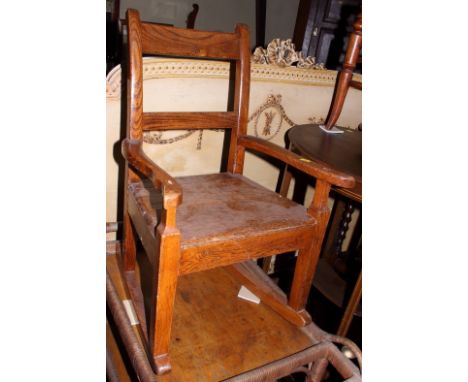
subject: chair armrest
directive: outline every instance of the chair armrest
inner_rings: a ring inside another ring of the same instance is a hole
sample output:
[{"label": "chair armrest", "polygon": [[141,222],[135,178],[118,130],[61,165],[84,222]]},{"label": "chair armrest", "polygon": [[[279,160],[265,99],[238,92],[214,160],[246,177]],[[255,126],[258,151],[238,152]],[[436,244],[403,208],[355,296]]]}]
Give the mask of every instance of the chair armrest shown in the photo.
[{"label": "chair armrest", "polygon": [[163,197],[163,204],[165,209],[174,208],[181,204],[182,200],[182,189],[175,179],[153,162],[144,152],[142,148],[142,142],[139,140],[134,140],[126,138],[122,144],[122,154],[129,164],[136,168],[136,169],[149,178],[157,189],[162,189]]},{"label": "chair armrest", "polygon": [[243,135],[238,138],[238,143],[246,148],[254,150],[275,158],[309,175],[327,182],[335,186],[346,188],[350,188],[354,187],[355,183],[354,177],[345,173],[337,171],[325,166],[302,157],[284,148],[263,139],[252,136]]}]

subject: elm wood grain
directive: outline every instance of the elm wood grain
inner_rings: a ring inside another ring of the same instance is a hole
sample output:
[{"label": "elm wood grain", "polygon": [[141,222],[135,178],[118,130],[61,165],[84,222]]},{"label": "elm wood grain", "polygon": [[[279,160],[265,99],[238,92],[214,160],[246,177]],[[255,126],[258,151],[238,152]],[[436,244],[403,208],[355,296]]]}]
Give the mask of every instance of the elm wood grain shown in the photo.
[{"label": "elm wood grain", "polygon": [[293,324],[300,326],[304,326],[311,323],[311,318],[308,312],[304,310],[299,311],[299,312],[291,308],[287,303],[287,297],[284,293],[265,273],[265,272],[252,261],[246,261],[246,262],[234,264],[227,268],[233,275],[234,273],[241,282],[265,304],[284,318]]},{"label": "elm wood grain", "polygon": [[260,236],[267,233],[279,233],[283,230],[306,228],[313,228],[316,223],[314,218],[308,215],[305,208],[261,186],[255,182],[238,174],[222,173],[216,174],[182,177],[177,178],[184,190],[184,202],[177,211],[180,221],[179,225],[184,238],[184,246],[194,246],[201,241],[222,241],[227,235],[227,240],[236,241],[251,235],[256,235]]},{"label": "elm wood grain", "polygon": [[143,82],[140,77],[142,72],[142,33],[138,13],[134,12],[127,12],[128,46],[129,63],[127,73],[127,138],[132,139],[141,140],[143,135],[142,127],[143,109]]},{"label": "elm wood grain", "polygon": [[[140,23],[137,11],[127,10],[129,30],[129,56],[131,72],[130,84],[142,82],[141,60],[143,53],[166,54],[174,55],[233,59],[235,63],[233,114],[223,114],[236,117],[230,136],[227,173],[174,179],[149,159],[142,150],[143,112],[141,91],[131,91],[129,112],[135,117],[129,119],[128,134],[122,145],[122,151],[128,165],[126,210],[128,217],[124,221],[124,234],[139,236],[147,253],[153,273],[150,295],[149,344],[157,374],[164,374],[170,370],[169,349],[174,306],[178,277],[186,273],[237,263],[256,257],[268,256],[295,249],[299,250],[299,265],[296,269],[289,304],[299,315],[306,316],[303,310],[308,295],[301,290],[310,286],[327,217],[326,197],[331,183],[346,187],[352,186],[354,181],[351,176],[325,171],[319,165],[303,162],[293,154],[271,144],[262,145],[254,139],[246,138],[250,82],[250,62],[249,35],[246,25],[237,25],[234,33],[200,32]],[[317,183],[323,186],[309,210],[259,186],[242,176],[246,148],[258,149],[318,177]],[[188,124],[188,118],[201,119],[201,126],[209,116],[195,113],[171,119],[166,112],[161,114],[168,129]],[[124,245],[127,271],[136,266],[133,240],[128,240],[129,245]],[[217,115],[214,121],[206,123],[209,128],[224,120]],[[152,205],[152,194],[158,194],[160,207]],[[149,186],[143,187],[139,179],[149,179]],[[276,310],[289,316],[290,308]],[[270,301],[279,302],[272,299],[265,299],[266,304]],[[157,114],[151,114],[151,118],[157,119]]]},{"label": "elm wood grain", "polygon": [[[134,337],[134,341],[126,341],[124,350],[128,352],[129,358],[136,361],[132,364],[141,381],[171,382],[237,380],[247,381],[270,380],[274,377],[280,378],[290,374],[299,366],[326,358],[337,368],[345,379],[354,374],[359,375],[359,371],[329,340],[329,335],[319,330],[312,324],[300,329],[291,324],[264,304],[256,304],[248,302],[237,297],[242,281],[225,268],[218,268],[183,276],[179,280],[174,307],[174,322],[171,341],[172,373],[160,376],[154,375],[141,344],[141,338],[137,340],[120,303],[120,314],[117,321],[126,321],[127,327],[118,326],[119,332],[126,334],[125,338]],[[123,279],[118,267],[116,256],[111,255],[107,264],[109,277],[108,304],[113,306],[125,297],[121,287],[109,297],[113,285],[122,284]],[[353,347],[349,342],[342,338],[341,342]],[[111,266],[114,271],[109,272]]]},{"label": "elm wood grain", "polygon": [[362,16],[358,15],[357,19],[353,25],[354,31],[350,34],[345,57],[343,68],[338,75],[338,78],[334,95],[332,100],[332,104],[325,122],[325,128],[329,130],[334,127],[341,113],[349,87],[352,86],[352,87],[362,89],[362,84],[358,84],[358,82],[352,80],[353,72],[358,61],[362,43]]},{"label": "elm wood grain", "polygon": [[[263,304],[254,304],[236,297],[242,282],[223,268],[218,268],[204,272],[199,272],[183,276],[179,278],[176,296],[173,328],[171,338],[171,353],[172,369],[171,373],[157,377],[159,381],[219,381],[279,359],[307,348],[313,344],[308,336]],[[121,274],[112,273],[112,279],[116,285],[124,281],[117,281]],[[116,270],[116,258],[114,265]]]},{"label": "elm wood grain", "polygon": [[289,303],[293,309],[300,311],[304,310],[308,296],[319,257],[324,236],[330,213],[329,209],[327,205],[328,201],[328,196],[331,184],[321,179],[317,179],[314,196],[308,211],[315,216],[318,222],[316,234],[311,237],[311,245],[306,249],[299,249],[290,294]]},{"label": "elm wood grain", "polygon": [[[126,129],[126,135],[131,140],[141,141],[143,136],[142,125],[143,108],[142,110],[143,83],[139,77],[142,72],[142,60],[141,55],[142,51],[141,36],[141,29],[138,14],[127,14],[128,48],[128,54],[132,59],[128,60],[127,77],[127,83],[126,88],[127,92]],[[123,209],[123,262],[124,270],[131,272],[135,270],[136,262],[136,244],[135,239],[136,233],[134,230],[128,210],[128,190],[124,186]],[[139,179],[126,160],[124,174],[124,184],[135,181]]]},{"label": "elm wood grain", "polygon": [[[123,206],[123,236],[122,247],[124,256],[123,257],[123,264],[124,270],[129,271],[134,271],[136,263],[136,250],[135,233],[134,229],[129,213],[128,209],[129,205],[129,198],[130,196],[128,190],[124,189]],[[125,163],[124,178],[124,184],[128,184],[128,182],[137,180],[136,175],[131,169],[127,162]]]},{"label": "elm wood grain", "polygon": [[216,32],[212,32],[197,30],[190,30],[183,28],[179,28],[146,23],[141,23],[141,38],[143,51],[148,54],[171,56],[201,58],[208,58],[222,60],[234,60],[239,58],[239,46],[237,37],[233,33]]},{"label": "elm wood grain", "polygon": [[229,172],[241,174],[243,173],[245,150],[243,146],[239,144],[239,137],[247,134],[248,114],[248,110],[250,94],[250,40],[248,27],[239,23],[236,27],[235,32],[239,40],[239,46],[240,50],[239,58],[235,64],[234,102],[234,110],[237,114],[238,118],[236,128],[232,129],[231,133],[228,158],[228,164],[227,168]]},{"label": "elm wood grain", "polygon": [[174,304],[180,264],[180,232],[175,225],[175,208],[168,208],[162,211],[162,224],[159,224],[156,229],[156,243],[160,245],[158,250],[159,256],[155,257],[155,276],[153,280],[152,290],[151,294],[153,298],[152,308],[150,312],[150,343],[152,346],[152,350],[154,362],[159,373],[163,374],[171,370],[168,352],[170,340],[170,326],[168,329],[168,323],[172,322]]},{"label": "elm wood grain", "polygon": [[[184,202],[178,208],[178,227],[181,233],[181,263],[180,274],[184,274],[229,264],[240,261],[303,248],[306,246],[308,236],[315,232],[316,220],[308,214],[304,207],[263,188],[254,182],[236,174],[223,173],[175,178],[184,190]],[[138,229],[142,234],[142,242],[151,241],[151,233],[158,224],[158,211],[162,210],[160,194],[152,187],[150,182],[141,182],[130,185],[135,202],[131,207],[137,223],[142,224],[143,219],[137,216],[144,216],[147,227]],[[134,205],[139,209],[138,213],[133,212]]]},{"label": "elm wood grain", "polygon": [[236,126],[237,122],[237,114],[233,112],[156,112],[154,113],[143,113],[143,130],[148,131],[163,129],[163,130],[176,129],[174,130],[187,129],[229,128],[230,129]]},{"label": "elm wood grain", "polygon": [[[155,241],[155,237],[154,227],[152,227],[148,224],[151,220],[147,214],[142,214],[141,211],[145,208],[141,206],[142,201],[138,194],[134,194],[129,186],[129,191],[128,210],[131,221],[128,223],[133,227],[135,227],[135,231],[138,232],[139,238],[147,254],[149,261],[154,265],[156,261],[155,258],[157,251],[157,244]],[[134,271],[134,267],[132,270],[124,269],[127,271]]]},{"label": "elm wood grain", "polygon": [[[242,282],[222,268],[216,268],[210,271],[195,273],[181,277],[179,282],[182,301],[177,301],[184,313],[174,316],[174,334],[180,348],[173,347],[173,358],[182,356],[188,358],[192,368],[197,369],[207,377],[191,380],[208,380],[215,381],[230,377],[299,351],[311,345],[310,340],[294,326],[272,311],[262,303],[258,305],[242,300],[236,297]],[[196,337],[193,341],[199,345],[194,348],[190,337]],[[198,353],[197,359],[193,359],[194,353]]]},{"label": "elm wood grain", "polygon": [[[122,152],[125,158],[132,166],[140,171],[144,175],[153,182],[154,187],[157,189],[162,189],[163,193],[162,195],[164,208],[175,208],[182,202],[182,191],[180,186],[175,179],[157,165],[143,152],[141,140],[131,140],[127,138],[122,142]],[[128,182],[133,183],[135,179],[129,179]]]},{"label": "elm wood grain", "polygon": [[[235,241],[254,231],[259,235],[268,232],[277,233],[284,229],[292,229],[304,227],[314,228],[316,220],[308,214],[305,207],[264,188],[255,182],[238,174],[224,173],[214,174],[179,177],[175,180],[184,191],[184,202],[177,208],[178,227],[181,232],[183,248],[196,247],[200,243],[227,240]],[[132,183],[129,188],[138,208],[144,216],[144,220],[152,230],[159,222],[160,211],[163,209],[161,195],[147,179],[140,182]]]},{"label": "elm wood grain", "polygon": [[181,274],[196,272],[214,267],[223,266],[246,260],[259,258],[292,251],[298,247],[302,247],[307,240],[307,236],[313,234],[313,231],[308,231],[304,230],[298,231],[289,230],[278,233],[269,233],[259,236],[253,236],[234,242],[225,241],[222,245],[215,245],[208,243],[197,248],[192,247],[183,250],[181,262]]},{"label": "elm wood grain", "polygon": [[[140,23],[138,13],[133,10],[128,10],[127,15],[129,30],[129,52],[130,68],[135,70],[130,70],[130,84],[142,83],[141,61],[143,53],[172,54],[183,56],[203,57],[208,56],[217,59],[236,59],[236,83],[235,87],[237,95],[234,101],[237,123],[246,125],[248,100],[249,68],[250,63],[247,28],[239,24],[236,28],[236,34],[191,31]],[[129,94],[129,106],[130,114],[136,118],[129,119],[127,139],[123,142],[123,154],[127,161],[131,163],[131,167],[135,168],[153,181],[155,187],[162,190],[164,209],[161,213],[161,220],[159,224],[163,227],[167,227],[168,219],[171,215],[175,220],[175,210],[168,215],[169,209],[175,208],[181,201],[181,194],[177,185],[167,174],[154,164],[151,163],[141,150],[142,125],[141,121],[142,111],[142,90],[134,86]],[[165,372],[169,370],[168,364],[167,351],[161,348],[168,345],[167,339],[170,334],[171,318],[166,318],[164,313],[157,314],[151,314],[155,324],[150,324],[159,335],[151,336],[152,347],[154,351],[155,364],[161,366],[158,372]],[[130,245],[124,247],[129,249],[125,256],[128,258],[129,268],[135,265],[135,252],[130,239]],[[160,257],[165,255],[154,251],[153,260],[156,275],[160,273]],[[163,243],[166,239],[166,234],[154,234],[155,239],[160,241],[159,248],[167,248]],[[162,285],[173,285],[178,273],[171,275],[164,275],[164,279],[171,279]],[[235,157],[231,161],[238,160],[238,149],[235,141],[231,145],[231,153],[235,152]],[[163,294],[156,286],[152,291],[154,300]],[[128,226],[124,231],[129,235],[133,234]],[[124,223],[131,227],[130,219],[124,219]],[[177,245],[168,245],[169,249],[174,248],[177,254]],[[239,96],[248,94],[245,100],[240,100]],[[172,296],[159,298],[170,301]],[[128,177],[127,181],[131,183],[136,179]],[[160,283],[156,276],[155,285]],[[144,244],[148,249],[152,244]],[[169,288],[169,295],[173,294]]]}]

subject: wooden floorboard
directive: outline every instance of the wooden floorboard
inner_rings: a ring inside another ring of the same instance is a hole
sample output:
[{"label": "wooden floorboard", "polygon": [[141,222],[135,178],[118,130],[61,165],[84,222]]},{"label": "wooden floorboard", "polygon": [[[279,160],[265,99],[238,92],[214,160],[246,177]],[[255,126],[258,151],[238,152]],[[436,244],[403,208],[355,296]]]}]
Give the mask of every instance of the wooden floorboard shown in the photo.
[{"label": "wooden floorboard", "polygon": [[[179,277],[172,334],[170,355],[172,363],[172,373],[158,377],[158,381],[168,382],[207,381],[219,381],[263,365],[304,349],[311,345],[311,340],[301,331],[261,303],[256,304],[237,298],[241,283],[223,268],[212,269]],[[110,264],[108,256],[108,265],[113,267],[111,278],[120,277],[115,271],[115,266]],[[124,288],[118,288],[124,293]]]}]

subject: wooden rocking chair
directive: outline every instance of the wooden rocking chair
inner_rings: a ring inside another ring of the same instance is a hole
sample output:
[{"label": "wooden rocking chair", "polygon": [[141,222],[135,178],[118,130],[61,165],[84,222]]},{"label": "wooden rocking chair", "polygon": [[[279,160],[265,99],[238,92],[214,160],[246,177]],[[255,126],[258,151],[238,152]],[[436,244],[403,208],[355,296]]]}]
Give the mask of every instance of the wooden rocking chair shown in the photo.
[{"label": "wooden rocking chair", "polygon": [[[311,317],[304,309],[317,262],[330,211],[326,205],[330,186],[352,187],[355,181],[352,177],[312,163],[287,150],[258,138],[247,135],[247,127],[250,81],[249,33],[246,25],[238,24],[234,33],[209,32],[183,29],[140,22],[137,10],[127,10],[129,60],[127,85],[128,97],[127,122],[127,138],[123,140],[122,149],[126,162],[122,256],[123,272],[152,357],[152,366],[157,374],[164,374],[172,370],[169,358],[174,308],[179,279],[184,275],[224,267],[278,315],[298,327],[303,327],[311,323]],[[142,54],[223,60],[232,62],[235,66],[234,95],[231,109],[224,112],[143,112]],[[230,135],[227,171],[222,173],[173,178],[142,152],[143,131],[182,129],[214,129],[225,128]],[[251,150],[275,158],[316,178],[316,189],[312,203],[307,209],[259,185],[243,176],[245,150]],[[298,251],[296,268],[289,297],[285,295],[251,259],[275,255],[294,250]],[[144,294],[136,281],[137,259],[136,236],[141,240],[152,275],[149,296]],[[145,323],[144,298],[148,298],[150,306],[148,332]],[[190,283],[181,286],[189,294]],[[211,284],[199,281],[198,286]],[[229,304],[228,300],[218,304]]]}]

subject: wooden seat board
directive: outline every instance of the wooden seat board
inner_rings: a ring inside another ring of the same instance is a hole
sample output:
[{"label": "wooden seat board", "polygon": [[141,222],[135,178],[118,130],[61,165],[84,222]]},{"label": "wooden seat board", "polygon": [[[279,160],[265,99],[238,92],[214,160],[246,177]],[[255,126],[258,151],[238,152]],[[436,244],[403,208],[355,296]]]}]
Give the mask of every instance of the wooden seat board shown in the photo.
[{"label": "wooden seat board", "polygon": [[[315,219],[307,214],[305,207],[280,196],[273,192],[266,189],[245,177],[237,174],[222,173],[218,174],[202,175],[176,178],[178,182],[183,188],[183,201],[177,211],[177,225],[181,233],[181,249],[216,240],[217,242],[231,240],[254,232],[259,236],[266,233],[298,228],[315,225]],[[147,222],[153,229],[157,222],[157,213],[161,207],[161,194],[152,187],[151,183],[146,181],[131,184],[130,189]]]}]

